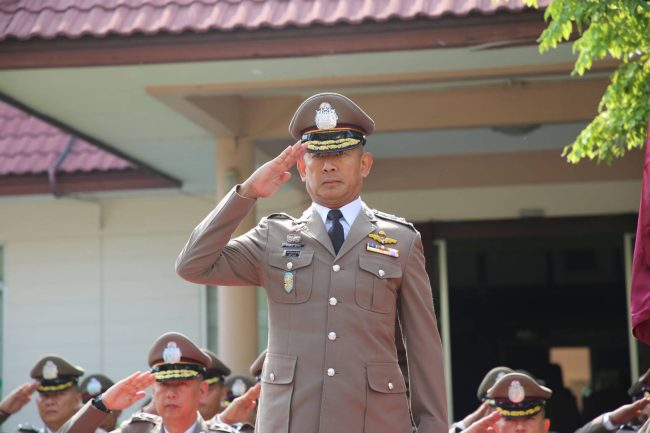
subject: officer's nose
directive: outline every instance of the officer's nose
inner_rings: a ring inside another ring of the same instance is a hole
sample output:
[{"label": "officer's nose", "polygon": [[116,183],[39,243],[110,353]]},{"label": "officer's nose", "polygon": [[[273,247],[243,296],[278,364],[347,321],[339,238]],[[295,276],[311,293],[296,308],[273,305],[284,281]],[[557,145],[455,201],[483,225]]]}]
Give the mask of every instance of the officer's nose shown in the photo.
[{"label": "officer's nose", "polygon": [[325,157],[324,160],[323,167],[323,171],[326,172],[333,172],[337,170],[336,166],[333,162],[333,158],[327,157]]}]

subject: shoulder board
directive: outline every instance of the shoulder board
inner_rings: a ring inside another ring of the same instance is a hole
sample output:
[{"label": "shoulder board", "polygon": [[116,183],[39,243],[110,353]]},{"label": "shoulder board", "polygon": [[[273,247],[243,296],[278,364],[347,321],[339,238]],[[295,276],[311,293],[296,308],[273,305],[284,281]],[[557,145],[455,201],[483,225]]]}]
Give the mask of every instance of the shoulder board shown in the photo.
[{"label": "shoulder board", "polygon": [[140,412],[132,415],[130,419],[127,420],[126,424],[141,422],[147,422],[153,424],[157,424],[161,418],[160,416],[142,412]]},{"label": "shoulder board", "polygon": [[267,216],[268,219],[293,219],[293,217],[285,213],[272,213]]},{"label": "shoulder board", "polygon": [[17,426],[17,432],[32,433],[42,433],[44,430],[41,428],[39,428],[27,423],[22,423]]},{"label": "shoulder board", "polygon": [[218,422],[214,419],[206,423],[207,429],[207,430],[211,432],[228,433],[233,433],[237,431],[232,427],[226,424]]},{"label": "shoulder board", "polygon": [[374,214],[374,215],[380,218],[388,220],[399,223],[408,227],[415,231],[417,231],[416,230],[412,223],[408,222],[406,219],[394,215],[379,211],[375,209],[371,209]]}]

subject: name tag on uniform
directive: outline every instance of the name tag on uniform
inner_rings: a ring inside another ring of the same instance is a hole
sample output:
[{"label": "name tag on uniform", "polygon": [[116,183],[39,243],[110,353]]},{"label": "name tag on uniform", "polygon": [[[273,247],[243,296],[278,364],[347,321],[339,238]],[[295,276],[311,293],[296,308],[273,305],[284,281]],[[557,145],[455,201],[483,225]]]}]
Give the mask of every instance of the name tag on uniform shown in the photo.
[{"label": "name tag on uniform", "polygon": [[368,242],[366,249],[368,251],[385,255],[392,257],[399,257],[399,250],[397,249],[387,247],[383,245],[372,242]]},{"label": "name tag on uniform", "polygon": [[283,252],[283,256],[297,258],[299,257],[301,252],[298,250],[284,250]]}]

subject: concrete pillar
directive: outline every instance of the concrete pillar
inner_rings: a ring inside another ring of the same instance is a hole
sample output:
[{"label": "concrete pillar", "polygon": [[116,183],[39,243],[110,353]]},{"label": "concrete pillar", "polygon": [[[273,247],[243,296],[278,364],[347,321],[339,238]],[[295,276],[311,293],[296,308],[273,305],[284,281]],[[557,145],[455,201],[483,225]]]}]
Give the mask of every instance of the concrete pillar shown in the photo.
[{"label": "concrete pillar", "polygon": [[[218,356],[236,373],[248,373],[249,366],[257,356],[257,287],[225,287],[219,286],[218,291]],[[219,137],[216,142],[217,196],[219,200],[235,185],[246,179],[254,169],[254,154],[253,143],[249,141],[238,140],[233,137]],[[254,210],[241,223],[234,235],[238,235],[247,231],[257,223]]]}]

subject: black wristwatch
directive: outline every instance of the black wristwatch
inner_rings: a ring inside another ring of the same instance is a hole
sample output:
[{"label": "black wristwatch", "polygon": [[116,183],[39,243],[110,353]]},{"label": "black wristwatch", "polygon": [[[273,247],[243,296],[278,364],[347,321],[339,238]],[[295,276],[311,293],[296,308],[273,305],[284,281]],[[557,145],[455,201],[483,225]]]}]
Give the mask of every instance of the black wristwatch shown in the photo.
[{"label": "black wristwatch", "polygon": [[112,411],[107,408],[102,400],[103,394],[99,394],[91,400],[91,404],[96,408],[103,412],[107,413],[111,413]]}]

